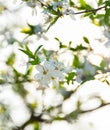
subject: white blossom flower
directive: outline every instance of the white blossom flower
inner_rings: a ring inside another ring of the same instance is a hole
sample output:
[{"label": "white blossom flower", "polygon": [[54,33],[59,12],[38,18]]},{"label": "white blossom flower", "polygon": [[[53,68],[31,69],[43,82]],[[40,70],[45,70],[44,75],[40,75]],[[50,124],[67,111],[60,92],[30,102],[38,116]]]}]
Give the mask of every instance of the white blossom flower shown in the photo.
[{"label": "white blossom flower", "polygon": [[72,8],[71,8],[66,0],[61,1],[55,2],[53,4],[53,8],[56,12],[59,7],[61,9],[61,13],[64,15],[71,15],[72,18],[74,16],[74,12]]},{"label": "white blossom flower", "polygon": [[57,11],[58,6],[59,7],[62,8],[64,3],[62,2],[64,1],[57,1],[59,2],[54,2],[53,6],[53,10]]},{"label": "white blossom flower", "polygon": [[35,76],[35,80],[36,80],[40,83],[41,87],[43,85],[49,86],[48,85],[50,81],[49,74],[49,69],[44,65],[45,66],[41,65],[37,65],[36,67],[37,71],[37,74]]},{"label": "white blossom flower", "polygon": [[63,0],[63,1],[54,2],[53,5],[53,10],[57,11],[58,8],[61,8],[62,9],[68,6],[68,4],[67,0]]},{"label": "white blossom flower", "polygon": [[34,32],[37,33],[42,33],[44,31],[41,24],[39,24],[35,26]]},{"label": "white blossom flower", "polygon": [[64,63],[61,63],[57,61],[53,60],[48,60],[50,61],[43,61],[40,65],[36,65],[36,68],[37,72],[35,76],[35,80],[39,82],[38,83],[42,86],[48,86],[52,85],[54,86],[58,86],[59,81],[65,81],[65,77],[67,73],[66,68],[63,64]]}]

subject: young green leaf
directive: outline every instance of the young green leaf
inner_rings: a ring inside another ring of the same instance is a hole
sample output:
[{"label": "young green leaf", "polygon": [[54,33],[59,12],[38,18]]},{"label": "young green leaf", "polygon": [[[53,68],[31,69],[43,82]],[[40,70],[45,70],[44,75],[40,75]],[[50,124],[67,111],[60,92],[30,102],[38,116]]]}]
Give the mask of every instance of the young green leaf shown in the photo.
[{"label": "young green leaf", "polygon": [[83,39],[85,42],[89,44],[90,43],[87,37],[84,36]]},{"label": "young green leaf", "polygon": [[72,7],[76,4],[71,0],[69,0],[69,4],[71,8]]},{"label": "young green leaf", "polygon": [[28,55],[29,58],[35,59],[35,57],[33,53],[29,48],[26,44],[25,49],[18,49],[23,52],[27,55]]},{"label": "young green leaf", "polygon": [[98,2],[98,6],[102,5],[104,1],[103,0],[99,0]]},{"label": "young green leaf", "polygon": [[69,84],[71,80],[72,82],[75,75],[75,74],[76,73],[72,72],[67,74],[69,75],[66,77],[67,81],[67,84]]},{"label": "young green leaf", "polygon": [[106,66],[106,63],[103,59],[100,64],[100,66],[103,70]]},{"label": "young green leaf", "polygon": [[38,122],[34,122],[34,130],[40,130],[40,126]]},{"label": "young green leaf", "polygon": [[85,0],[79,0],[81,8],[82,9],[88,9],[86,10],[94,9],[88,4],[87,4]]},{"label": "young green leaf", "polygon": [[66,48],[68,46],[64,45],[63,44],[56,36],[55,39],[55,40],[59,42],[59,47],[62,48]]},{"label": "young green leaf", "polygon": [[13,66],[14,62],[15,62],[16,54],[14,53],[12,53],[9,57],[6,62],[7,65],[12,66]]},{"label": "young green leaf", "polygon": [[31,75],[33,68],[33,66],[29,66],[27,70],[25,76],[26,74],[26,78],[28,75]]},{"label": "young green leaf", "polygon": [[32,65],[36,65],[40,63],[40,58],[37,56],[34,60],[30,60],[29,63]]},{"label": "young green leaf", "polygon": [[51,20],[49,27],[48,25],[47,32],[49,30],[51,26],[52,26],[56,23],[60,16],[59,15],[55,17]]},{"label": "young green leaf", "polygon": [[32,52],[31,52],[27,50],[19,49],[19,50],[23,52],[27,55],[30,56],[28,57],[34,59],[35,57]]},{"label": "young green leaf", "polygon": [[42,45],[38,46],[38,47],[34,53],[35,56],[39,50],[40,50],[43,45]]},{"label": "young green leaf", "polygon": [[70,47],[69,49],[72,51],[79,51],[86,50],[88,48],[86,47],[85,47],[81,44],[79,45],[75,48]]},{"label": "young green leaf", "polygon": [[106,8],[105,10],[106,12],[104,17],[104,21],[107,26],[110,26],[110,8]]},{"label": "young green leaf", "polygon": [[73,66],[76,68],[80,68],[81,64],[80,66],[80,61],[78,56],[76,55],[74,55]]}]

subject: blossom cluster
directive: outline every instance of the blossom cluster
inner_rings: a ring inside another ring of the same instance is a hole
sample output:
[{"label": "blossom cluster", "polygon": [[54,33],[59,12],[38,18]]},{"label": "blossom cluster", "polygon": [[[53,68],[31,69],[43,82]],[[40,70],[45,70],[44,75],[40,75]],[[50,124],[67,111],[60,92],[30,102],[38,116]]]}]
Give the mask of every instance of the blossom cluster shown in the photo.
[{"label": "blossom cluster", "polygon": [[73,69],[70,67],[69,68],[64,66],[65,65],[61,62],[59,62],[55,60],[50,60],[48,61],[46,60],[42,62],[40,63],[42,64],[36,65],[37,74],[36,72],[35,76],[35,80],[39,83],[40,87],[45,86],[53,86],[57,87],[59,84],[57,83],[62,82],[66,81],[65,80],[65,77],[67,74],[68,73]]}]

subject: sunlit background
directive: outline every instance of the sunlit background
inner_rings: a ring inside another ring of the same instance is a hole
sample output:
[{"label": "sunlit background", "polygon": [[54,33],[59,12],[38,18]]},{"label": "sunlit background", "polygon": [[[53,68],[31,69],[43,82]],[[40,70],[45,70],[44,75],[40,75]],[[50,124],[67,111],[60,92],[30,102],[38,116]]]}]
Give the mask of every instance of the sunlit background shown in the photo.
[{"label": "sunlit background", "polygon": [[[110,35],[105,32],[106,28],[94,25],[88,18],[80,18],[80,16],[72,16],[72,18],[68,16],[64,16],[58,20],[54,26],[45,34],[44,34],[43,38],[36,38],[36,36],[33,36],[28,39],[30,42],[29,47],[34,51],[37,46],[42,45],[47,49],[54,50],[58,50],[58,42],[53,38],[58,37],[63,43],[68,44],[68,42],[72,41],[72,46],[74,47],[78,44],[83,43],[83,37],[85,36],[89,39],[91,46],[94,50],[94,52],[88,54],[88,60],[93,64],[98,66],[100,63],[103,57],[109,62],[110,58],[110,43],[108,37]],[[17,58],[14,66],[19,72],[24,73],[26,69],[26,63],[28,59],[26,55],[19,51],[18,43],[8,45],[6,38],[11,42],[15,37],[18,41],[22,41],[25,39],[25,35],[20,32],[20,28],[24,27],[28,23],[37,24],[43,21],[44,17],[40,9],[36,7],[36,10],[32,10],[31,8],[26,6],[22,1],[16,0],[0,0],[0,3],[3,3],[5,9],[0,15],[0,73],[9,69],[4,62],[5,62],[7,58],[11,52],[15,52],[17,54]],[[60,129],[67,130],[110,130],[110,106],[108,105],[92,112],[85,114],[80,115],[79,120],[75,121],[70,124],[65,121],[54,121],[51,125],[45,124],[42,127],[43,130],[62,130]],[[107,83],[101,82],[97,79],[101,77],[97,75],[96,80],[85,82],[79,90],[70,98],[62,103],[62,111],[67,114],[74,110],[76,106],[76,102],[79,98],[84,104],[81,106],[86,110],[92,108],[97,107],[100,103],[98,99],[92,99],[93,96],[102,96],[105,102],[110,102],[110,87]],[[21,97],[14,92],[11,86],[12,85],[0,85],[0,102],[5,104],[9,107],[7,113],[11,115],[13,122],[19,126],[23,124],[27,120],[30,118],[30,113]],[[42,91],[36,91],[36,84],[25,83],[25,88],[28,92],[25,100],[29,103],[37,102],[38,106],[35,110],[36,113],[40,113],[42,110],[42,101],[45,106],[45,108],[51,105],[55,106],[61,103],[63,100],[62,96],[52,89],[48,87],[43,97],[42,95]],[[60,55],[59,59],[67,65],[71,63],[72,58],[70,52],[63,55]],[[0,130],[9,130],[2,128],[5,126],[2,126],[4,121],[2,114],[0,116]],[[27,130],[33,130],[32,124],[24,129]],[[68,90],[72,90],[78,82],[73,86],[67,86]],[[92,66],[87,65],[84,71],[88,70]],[[90,0],[94,7],[96,7],[95,1]],[[91,68],[91,72],[95,72],[94,68]],[[108,82],[110,82],[110,76],[108,76]],[[56,114],[57,112],[52,113]],[[5,31],[3,31],[5,27]],[[11,73],[8,74],[11,75]]]}]

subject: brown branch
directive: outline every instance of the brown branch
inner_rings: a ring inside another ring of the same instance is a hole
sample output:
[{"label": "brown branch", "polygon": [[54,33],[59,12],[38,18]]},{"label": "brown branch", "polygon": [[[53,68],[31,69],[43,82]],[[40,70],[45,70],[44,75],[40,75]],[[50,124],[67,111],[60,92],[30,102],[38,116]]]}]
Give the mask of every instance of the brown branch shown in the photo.
[{"label": "brown branch", "polygon": [[74,13],[75,15],[80,14],[92,12],[96,12],[106,7],[104,6],[94,9],[86,10],[79,12]]},{"label": "brown branch", "polygon": [[[106,7],[105,4],[104,6],[94,9],[86,10],[79,12],[74,13],[74,15],[86,13],[92,12],[96,12]],[[48,6],[39,0],[38,1],[41,5],[43,7],[48,7]],[[80,7],[75,7],[78,8]],[[69,10],[68,9],[68,11],[69,11]],[[68,15],[68,14],[67,13],[67,15]]]}]

